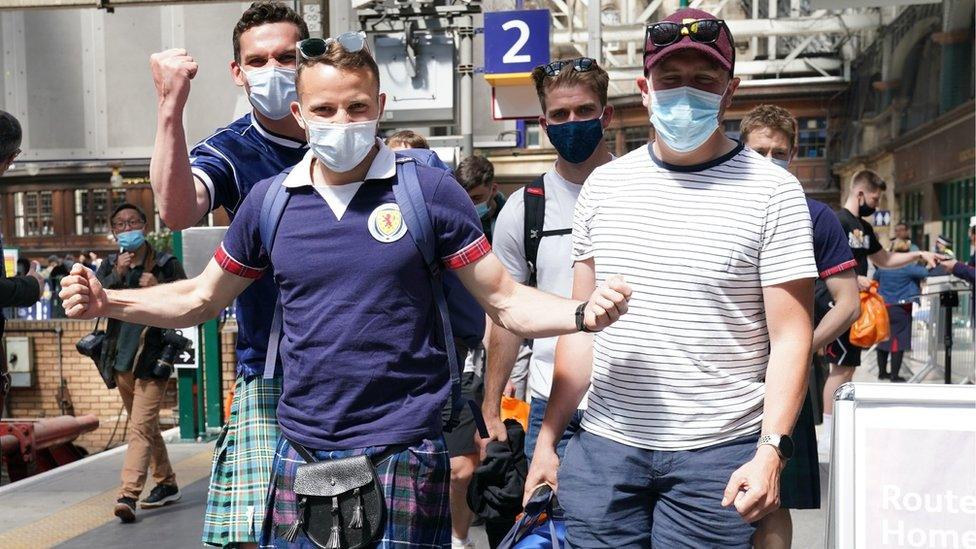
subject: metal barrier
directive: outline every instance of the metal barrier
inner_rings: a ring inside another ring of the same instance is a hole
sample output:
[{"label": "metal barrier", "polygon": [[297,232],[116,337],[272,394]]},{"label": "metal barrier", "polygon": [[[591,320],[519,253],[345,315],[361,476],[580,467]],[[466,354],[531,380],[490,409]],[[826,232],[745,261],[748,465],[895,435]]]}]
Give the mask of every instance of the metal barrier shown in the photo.
[{"label": "metal barrier", "polygon": [[[976,383],[976,328],[972,303],[972,289],[965,282],[949,277],[933,277],[928,280],[925,292],[918,296],[918,302],[913,309],[912,324],[912,349],[906,356],[906,361],[910,361],[911,382],[933,381],[934,375],[940,375],[948,383]],[[951,350],[949,354],[950,374],[946,380],[947,343]]]}]

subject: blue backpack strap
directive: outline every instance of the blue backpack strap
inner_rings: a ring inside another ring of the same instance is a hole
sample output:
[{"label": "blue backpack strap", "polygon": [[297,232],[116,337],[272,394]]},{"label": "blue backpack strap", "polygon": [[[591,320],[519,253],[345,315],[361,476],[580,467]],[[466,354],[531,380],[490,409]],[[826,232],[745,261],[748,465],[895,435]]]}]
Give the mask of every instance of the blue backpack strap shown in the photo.
[{"label": "blue backpack strap", "polygon": [[[286,206],[290,198],[290,194],[283,183],[292,168],[288,168],[276,176],[263,199],[259,221],[259,232],[263,248],[270,261],[271,253],[278,228]],[[283,312],[279,293],[276,300],[267,349],[263,378],[270,379],[275,377],[276,370],[279,354],[279,346],[282,329],[282,320]]]},{"label": "blue backpack strap", "polygon": [[426,203],[418,177],[415,159],[404,156],[396,159],[397,183],[393,187],[395,197],[408,231],[420,252],[430,274],[431,287],[443,333],[451,380],[451,416],[447,428],[452,429],[464,404],[461,393],[460,372],[448,308],[443,286],[442,275],[436,252],[436,242]]}]

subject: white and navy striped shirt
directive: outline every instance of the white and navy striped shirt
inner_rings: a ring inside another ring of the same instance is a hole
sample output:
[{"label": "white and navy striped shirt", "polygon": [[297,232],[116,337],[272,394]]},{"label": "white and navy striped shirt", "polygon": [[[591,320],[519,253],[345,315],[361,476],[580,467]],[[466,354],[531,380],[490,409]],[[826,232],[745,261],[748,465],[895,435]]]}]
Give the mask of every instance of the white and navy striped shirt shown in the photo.
[{"label": "white and navy striped shirt", "polygon": [[711,446],[760,431],[769,343],[761,288],[818,275],[812,249],[811,223],[802,188],[795,177],[743,146],[705,165],[670,166],[655,158],[650,146],[642,147],[594,171],[585,184],[574,211],[574,261],[594,259],[598,284],[614,274],[622,274],[634,290],[627,315],[594,338],[592,384],[589,394],[589,407],[582,424],[585,430],[623,444],[654,450],[684,450]]}]

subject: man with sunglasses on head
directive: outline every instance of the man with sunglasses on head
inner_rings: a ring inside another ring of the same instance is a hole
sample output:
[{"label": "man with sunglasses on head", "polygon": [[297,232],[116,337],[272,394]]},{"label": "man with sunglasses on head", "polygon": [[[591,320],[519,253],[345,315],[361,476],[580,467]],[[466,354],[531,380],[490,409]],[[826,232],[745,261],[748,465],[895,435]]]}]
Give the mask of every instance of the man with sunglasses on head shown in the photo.
[{"label": "man with sunglasses on head", "polygon": [[[739,82],[734,76],[734,43],[726,23],[699,9],[682,9],[647,29],[643,76],[636,79],[657,137],[651,143],[593,171],[577,200],[573,227],[574,299],[586,294],[611,272],[622,272],[643,291],[631,300],[630,314],[599,334],[575,334],[559,338],[553,384],[526,484],[528,490],[544,481],[556,487],[567,519],[567,542],[574,547],[751,547],[754,523],[778,506],[779,471],[792,453],[790,435],[803,398],[812,335],[811,308],[816,268],[812,251],[810,218],[799,182],[792,175],[724,135],[720,124]],[[589,405],[560,465],[555,448],[585,393]]]},{"label": "man with sunglasses on head", "polygon": [[[71,318],[109,317],[163,326],[186,325],[211,317],[273,267],[279,287],[282,325],[279,351],[284,371],[283,393],[277,409],[282,436],[278,446],[261,540],[262,546],[309,547],[303,508],[296,498],[296,475],[302,463],[365,455],[373,459],[377,482],[355,485],[373,493],[378,490],[387,509],[379,538],[369,538],[382,547],[447,547],[451,543],[448,498],[449,463],[442,434],[441,412],[451,389],[449,363],[438,321],[430,269],[406,224],[395,196],[401,170],[414,170],[431,223],[432,237],[441,268],[451,269],[496,323],[524,337],[546,337],[583,330],[598,332],[626,313],[630,289],[620,277],[613,277],[583,300],[568,300],[515,283],[492,253],[469,197],[448,172],[399,159],[375,134],[386,102],[380,90],[379,69],[365,45],[365,35],[348,33],[333,40],[307,39],[298,44],[300,60],[296,73],[297,100],[291,112],[307,133],[311,151],[292,169],[258,183],[245,199],[215,256],[202,274],[190,281],[136,290],[104,291],[86,270],[77,265],[64,284],[65,309]],[[270,190],[285,198],[273,237],[265,233],[265,200]],[[340,546],[346,528],[357,528],[345,516],[335,522],[328,546]],[[333,483],[355,481],[344,475]]]},{"label": "man with sunglasses on head", "polygon": [[[613,119],[613,108],[608,102],[609,75],[592,58],[580,58],[569,60],[560,60],[534,68],[532,75],[543,114],[538,120],[558,154],[553,168],[528,186],[513,193],[497,220],[493,245],[496,255],[517,281],[535,286],[544,291],[568,297],[572,294],[572,217],[577,198],[587,177],[598,167],[614,159],[603,140],[604,132]],[[506,441],[506,429],[499,416],[501,397],[518,355],[521,338],[502,328],[496,326],[490,331],[483,412],[491,436],[481,444],[495,440]],[[525,442],[525,455],[531,459],[550,393],[556,337],[534,340],[529,369],[530,416]],[[569,440],[578,429],[585,401],[574,415],[557,446],[557,453],[561,457]],[[535,221],[540,204],[543,210],[542,230],[535,239],[526,236],[526,218]]]},{"label": "man with sunglasses on head", "polygon": [[[198,65],[185,49],[173,49],[152,55],[151,66],[158,97],[157,133],[151,164],[151,182],[162,220],[174,231],[194,226],[212,210],[223,207],[232,220],[255,183],[299,162],[307,150],[304,132],[289,112],[294,97],[295,43],[309,36],[306,24],[296,12],[281,2],[254,2],[242,15],[232,31],[234,57],[229,66],[235,84],[244,89],[254,110],[211,135],[188,152],[182,118]],[[274,411],[281,393],[281,378],[262,379],[272,316],[277,290],[272,277],[267,275],[247,289],[237,300],[237,366],[231,414],[216,446],[202,540],[209,545],[223,546],[256,543],[263,513],[265,492],[279,432]]]}]

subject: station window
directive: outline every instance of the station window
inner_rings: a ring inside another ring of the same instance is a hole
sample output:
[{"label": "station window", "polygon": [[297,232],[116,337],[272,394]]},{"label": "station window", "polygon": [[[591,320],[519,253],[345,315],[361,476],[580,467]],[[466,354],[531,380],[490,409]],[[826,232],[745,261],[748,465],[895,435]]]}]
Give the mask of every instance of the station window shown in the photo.
[{"label": "station window", "polygon": [[27,237],[50,236],[54,235],[53,195],[52,191],[32,191],[30,192],[19,192],[14,195],[15,211],[14,219],[15,225],[15,233],[17,237]]},{"label": "station window", "polygon": [[798,147],[797,158],[822,158],[826,156],[827,133],[827,127],[826,118],[822,117],[798,118]]},{"label": "station window", "polygon": [[111,233],[110,218],[113,209],[125,201],[125,191],[105,189],[82,189],[74,191],[75,211],[75,230],[77,235],[90,235],[103,236]]}]

